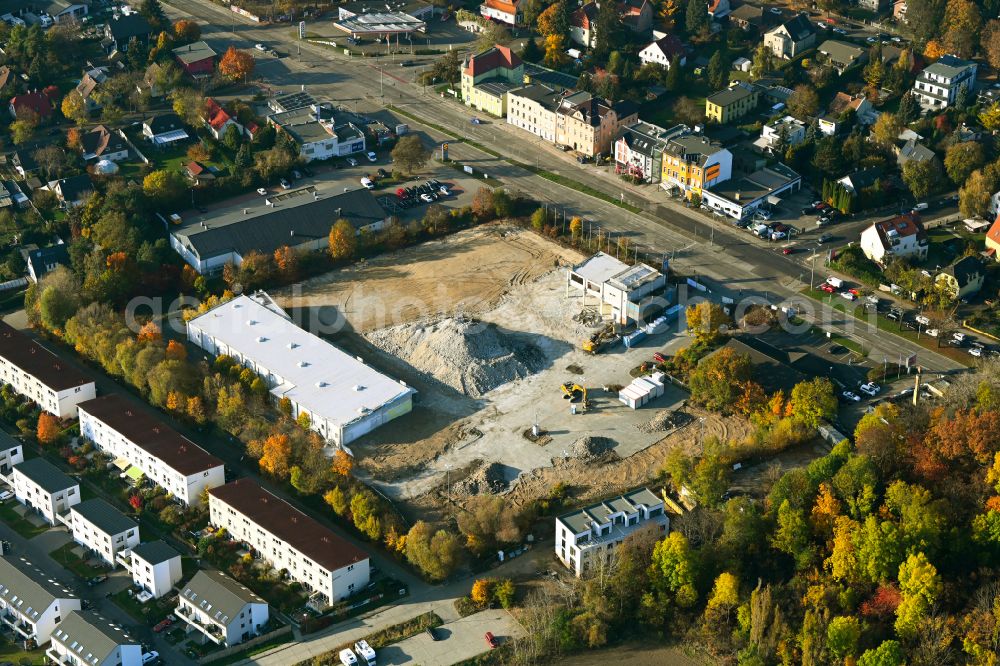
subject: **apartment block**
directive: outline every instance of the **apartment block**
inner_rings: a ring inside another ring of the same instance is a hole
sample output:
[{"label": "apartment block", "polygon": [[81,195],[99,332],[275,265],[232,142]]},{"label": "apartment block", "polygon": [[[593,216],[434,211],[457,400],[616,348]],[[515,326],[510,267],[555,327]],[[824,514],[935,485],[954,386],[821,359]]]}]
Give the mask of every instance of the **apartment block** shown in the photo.
[{"label": "apartment block", "polygon": [[11,475],[13,466],[24,461],[23,452],[23,445],[5,432],[0,432],[0,478],[10,484],[11,482]]},{"label": "apartment block", "polygon": [[978,66],[975,62],[963,60],[953,55],[945,55],[921,71],[914,84],[913,91],[923,111],[939,110],[954,105],[959,90],[965,88],[970,102],[974,99],[972,95],[974,90]]},{"label": "apartment block", "polygon": [[70,530],[75,541],[88,549],[101,558],[108,565],[115,568],[118,564],[117,554],[132,549],[139,544],[139,525],[103,499],[93,498],[79,503],[71,508],[68,517],[59,517]]},{"label": "apartment block", "polygon": [[79,404],[80,434],[94,443],[96,447],[116,459],[120,468],[135,467],[146,477],[165,489],[178,500],[186,505],[199,505],[203,490],[225,484],[224,463],[152,415],[147,409],[118,394],[111,394]]},{"label": "apartment block", "polygon": [[140,642],[132,637],[120,626],[108,623],[107,619],[90,612],[73,610],[58,625],[52,635],[51,644],[45,655],[55,664],[71,666],[140,666],[144,663],[142,659],[142,648]]},{"label": "apartment block", "polygon": [[117,560],[130,572],[134,584],[149,593],[155,598],[160,598],[169,593],[182,577],[181,555],[162,540],[141,543],[130,550],[118,553]]},{"label": "apartment block", "polygon": [[39,582],[35,580],[41,576],[30,576],[19,569],[8,559],[0,557],[0,622],[10,628],[20,640],[34,640],[39,646],[48,641],[57,624],[70,612],[81,608],[81,602],[69,590],[45,581]]},{"label": "apartment block", "polygon": [[733,157],[730,151],[701,134],[683,133],[671,137],[668,141],[661,160],[662,164],[661,187],[668,189],[677,188],[689,199],[695,196],[701,196],[704,190],[731,179]]},{"label": "apartment block", "polygon": [[731,122],[745,116],[756,109],[759,101],[759,91],[753,84],[737,83],[726,89],[712,94],[706,100],[706,116],[708,120],[722,124]]},{"label": "apartment block", "polygon": [[4,322],[0,320],[0,381],[9,385],[18,393],[31,399],[43,409],[60,418],[76,418],[77,404],[97,396],[94,380],[68,365],[52,352]]},{"label": "apartment block", "polygon": [[188,627],[188,632],[195,631],[201,633],[210,641],[227,647],[238,644],[258,635],[269,619],[269,606],[263,599],[238,582],[216,570],[204,570],[197,573],[179,594],[176,614]]},{"label": "apartment block", "polygon": [[555,519],[556,532],[555,545],[556,555],[565,566],[580,576],[611,561],[615,550],[630,534],[651,525],[659,536],[664,536],[669,528],[669,519],[665,514],[663,500],[650,490],[644,488],[560,516]]},{"label": "apartment block", "polygon": [[56,525],[60,516],[67,513],[71,507],[80,502],[80,490],[78,482],[65,474],[51,463],[42,458],[35,458],[13,465],[11,476],[12,484],[16,499],[39,514],[51,525]]},{"label": "apartment block", "polygon": [[245,544],[277,570],[286,570],[290,578],[297,581],[310,591],[314,600],[326,606],[364,590],[369,581],[370,568],[368,555],[327,528],[263,488],[252,479],[244,478],[209,491],[210,524],[226,529],[232,538]]}]

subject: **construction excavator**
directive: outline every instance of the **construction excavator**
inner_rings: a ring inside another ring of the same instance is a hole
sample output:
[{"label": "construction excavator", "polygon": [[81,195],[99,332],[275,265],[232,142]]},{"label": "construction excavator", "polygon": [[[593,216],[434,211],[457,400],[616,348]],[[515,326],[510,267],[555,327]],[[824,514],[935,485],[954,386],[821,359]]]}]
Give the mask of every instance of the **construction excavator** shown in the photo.
[{"label": "construction excavator", "polygon": [[583,351],[593,354],[599,353],[602,348],[615,341],[619,338],[613,323],[610,323],[595,333],[581,345]]},{"label": "construction excavator", "polygon": [[589,408],[589,403],[587,399],[587,388],[573,382],[568,382],[561,385],[561,389],[563,393],[563,398],[570,401],[573,404],[579,404],[584,412]]}]

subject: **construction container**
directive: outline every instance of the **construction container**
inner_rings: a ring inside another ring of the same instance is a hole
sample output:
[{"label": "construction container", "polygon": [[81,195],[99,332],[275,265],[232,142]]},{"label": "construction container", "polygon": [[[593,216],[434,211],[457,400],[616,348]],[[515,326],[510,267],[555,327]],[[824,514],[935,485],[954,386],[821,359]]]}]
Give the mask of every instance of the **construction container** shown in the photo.
[{"label": "construction container", "polygon": [[640,329],[623,337],[623,342],[627,348],[631,348],[646,338],[647,334],[646,331]]}]

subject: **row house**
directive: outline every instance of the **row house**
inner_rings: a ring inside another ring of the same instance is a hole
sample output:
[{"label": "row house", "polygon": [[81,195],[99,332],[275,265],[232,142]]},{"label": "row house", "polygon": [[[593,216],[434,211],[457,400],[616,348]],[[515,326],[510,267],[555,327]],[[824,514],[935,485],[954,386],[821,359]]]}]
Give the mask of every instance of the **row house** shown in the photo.
[{"label": "row house", "polygon": [[176,614],[187,626],[188,633],[197,632],[213,643],[227,647],[239,644],[259,635],[269,621],[269,607],[265,601],[242,584],[216,570],[201,570],[183,588],[178,596]]},{"label": "row house", "polygon": [[139,544],[139,527],[137,523],[123,514],[104,499],[94,498],[78,503],[70,508],[68,516],[60,516],[60,521],[68,527],[75,541],[98,557],[107,565],[113,568],[118,565],[118,554],[131,549]]},{"label": "row house", "polygon": [[14,493],[17,501],[32,509],[53,527],[74,506],[80,503],[80,488],[78,482],[65,474],[54,465],[43,458],[33,458],[13,465],[11,479]]},{"label": "row house", "polygon": [[30,576],[20,570],[8,558],[0,557],[0,622],[11,629],[20,640],[32,640],[38,645],[46,643],[61,620],[71,612],[81,610],[81,601],[68,590],[57,584],[49,582],[41,575]]}]

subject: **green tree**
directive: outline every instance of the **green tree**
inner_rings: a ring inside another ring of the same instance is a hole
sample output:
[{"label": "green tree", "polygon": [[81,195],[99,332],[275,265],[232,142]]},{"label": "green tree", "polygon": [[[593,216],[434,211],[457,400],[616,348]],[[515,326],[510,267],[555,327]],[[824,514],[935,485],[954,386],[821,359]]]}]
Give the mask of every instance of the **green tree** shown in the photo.
[{"label": "green tree", "polygon": [[940,163],[935,157],[929,160],[921,161],[912,160],[903,165],[902,176],[904,182],[915,198],[920,199],[924,198],[940,189],[944,176]]},{"label": "green tree", "polygon": [[225,147],[232,152],[237,151],[241,146],[243,139],[242,131],[234,124],[230,124],[225,131],[222,138],[222,142]]},{"label": "green tree", "polygon": [[679,532],[672,532],[654,546],[650,565],[651,585],[654,593],[682,608],[689,608],[696,603],[698,596],[696,585],[700,569],[697,552],[692,548],[687,538]]},{"label": "green tree", "polygon": [[809,568],[815,560],[816,550],[810,539],[811,528],[807,521],[803,510],[793,508],[786,499],[779,507],[777,515],[777,529],[771,541],[773,548],[789,555],[794,559],[796,567],[800,571]]},{"label": "green tree", "polygon": [[939,34],[944,16],[946,0],[908,0],[907,11],[907,25],[912,30],[916,44],[920,49],[935,36]]},{"label": "green tree", "polygon": [[832,619],[827,628],[827,648],[836,659],[842,661],[846,658],[853,657],[857,654],[862,629],[860,621],[854,616],[837,616]]},{"label": "green tree", "polygon": [[917,120],[920,116],[920,107],[912,91],[908,91],[902,95],[896,116],[900,120],[902,124],[908,124]]},{"label": "green tree", "polygon": [[817,92],[811,85],[805,84],[801,84],[796,86],[793,92],[789,97],[787,102],[789,112],[795,117],[804,120],[815,115],[819,107],[819,98]]},{"label": "green tree", "polygon": [[703,36],[708,32],[709,26],[709,18],[706,3],[700,0],[688,0],[685,16],[685,30],[690,37],[698,37]]},{"label": "green tree", "polygon": [[406,535],[405,546],[405,554],[408,561],[419,569],[425,577],[433,581],[441,581],[451,575],[460,562],[460,545],[456,536],[442,529],[434,530],[431,525],[423,521],[419,521],[414,524]]},{"label": "green tree", "polygon": [[727,86],[729,78],[729,70],[723,50],[719,49],[714,53],[709,61],[707,73],[710,86],[714,89],[719,90]]},{"label": "green tree", "polygon": [[985,170],[979,169],[971,172],[959,190],[959,206],[961,214],[968,217],[985,217],[988,213],[991,198],[996,188],[996,183],[989,176]]},{"label": "green tree", "polygon": [[923,552],[909,556],[899,569],[899,583],[902,599],[896,611],[895,629],[902,638],[915,638],[921,622],[928,616],[942,591],[942,583],[936,568],[927,559]]},{"label": "green tree", "polygon": [[724,347],[699,363],[691,373],[689,379],[692,401],[703,404],[709,409],[720,411],[733,410],[738,399],[742,393],[742,388],[751,378],[752,366],[749,356],[745,354],[739,354],[729,348]]},{"label": "green tree", "polygon": [[792,412],[794,417],[809,428],[817,428],[822,421],[831,419],[837,414],[838,402],[832,382],[826,377],[817,377],[811,380],[800,382],[793,387],[791,395]]},{"label": "green tree", "polygon": [[67,322],[76,312],[80,305],[78,293],[68,291],[53,285],[49,285],[42,290],[39,300],[39,309],[41,322],[49,331],[61,331]]},{"label": "green tree", "polygon": [[423,145],[419,136],[411,134],[401,138],[391,152],[391,156],[395,166],[399,167],[404,173],[411,174],[423,168],[430,158],[430,153]]},{"label": "green tree", "polygon": [[986,164],[987,156],[981,143],[972,141],[953,144],[947,149],[944,161],[945,170],[952,182],[959,186],[963,185],[972,172],[980,168]]},{"label": "green tree", "polygon": [[595,23],[595,34],[593,41],[592,55],[595,60],[601,62],[606,62],[609,55],[620,44],[623,37],[623,27],[618,11],[617,4],[610,2],[601,2],[599,6],[597,17]]},{"label": "green tree", "polygon": [[548,217],[547,212],[544,208],[538,208],[533,213],[531,217],[531,224],[535,231],[542,232]]},{"label": "green tree", "polygon": [[165,13],[159,1],[160,0],[143,0],[139,8],[139,13],[155,28],[159,28],[167,25],[167,21]]},{"label": "green tree", "polygon": [[751,79],[756,80],[761,78],[768,74],[773,68],[773,52],[765,44],[761,43],[756,49],[753,56],[750,74],[751,74]]},{"label": "green tree", "polygon": [[876,648],[868,650],[858,659],[858,666],[902,666],[905,662],[905,655],[900,643],[894,640],[888,640],[883,642]]},{"label": "green tree", "polygon": [[187,187],[182,176],[177,171],[161,170],[150,172],[143,180],[143,192],[152,199],[161,204],[168,204],[178,201],[185,192]]}]

